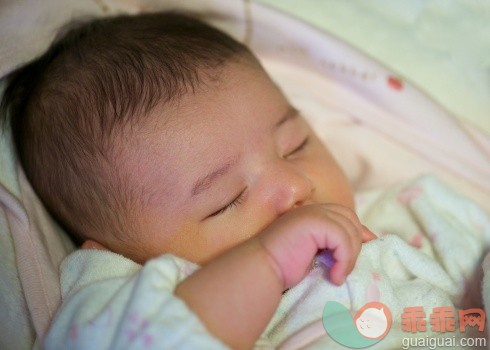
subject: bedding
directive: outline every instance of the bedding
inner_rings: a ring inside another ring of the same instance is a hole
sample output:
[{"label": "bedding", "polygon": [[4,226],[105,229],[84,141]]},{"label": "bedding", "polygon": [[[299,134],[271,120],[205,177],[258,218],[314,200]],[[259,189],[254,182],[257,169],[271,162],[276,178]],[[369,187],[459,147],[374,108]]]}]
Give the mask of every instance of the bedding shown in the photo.
[{"label": "bedding", "polygon": [[[481,258],[490,246],[490,218],[482,209],[466,198],[454,192],[435,177],[425,176],[417,179],[395,185],[383,190],[375,190],[358,193],[356,197],[357,212],[361,221],[380,237],[364,244],[353,271],[343,286],[335,286],[325,281],[329,264],[318,258],[315,267],[303,281],[286,293],[279,305],[278,309],[266,332],[275,348],[296,349],[305,347],[309,349],[344,349],[333,339],[338,333],[333,332],[328,335],[323,327],[324,306],[331,302],[340,303],[354,318],[367,303],[381,303],[385,305],[374,304],[373,309],[387,308],[391,317],[390,330],[378,343],[372,345],[371,349],[401,349],[403,338],[443,337],[484,337],[484,332],[470,326],[463,332],[455,331],[463,321],[461,317],[454,331],[443,332],[432,324],[432,313],[435,308],[448,307],[451,312],[481,307],[481,299],[478,292],[481,281],[481,274],[478,268]],[[411,330],[404,321],[405,308],[423,307],[426,323],[425,329]],[[367,314],[364,319],[368,328],[364,328],[365,335],[375,337],[383,333],[386,324],[381,323],[376,330],[376,316]],[[334,312],[326,326],[340,327],[341,317]],[[348,341],[355,337],[356,332],[350,331]]]},{"label": "bedding", "polygon": [[[74,18],[179,8],[197,12],[205,19],[250,45],[284,91],[312,122],[343,167],[357,190],[386,186],[428,172],[433,172],[490,211],[490,140],[487,128],[479,121],[470,123],[454,105],[462,105],[469,115],[485,121],[490,109],[478,96],[488,96],[487,85],[476,83],[470,88],[467,84],[470,77],[477,78],[477,69],[467,76],[469,65],[464,66],[451,62],[435,68],[428,59],[417,59],[414,67],[393,62],[396,57],[381,54],[370,46],[371,41],[359,39],[359,31],[368,31],[380,47],[382,33],[388,28],[399,28],[401,24],[383,20],[383,28],[373,25],[390,11],[405,19],[407,5],[393,5],[380,12],[367,11],[368,5],[340,5],[330,1],[306,1],[303,9],[294,12],[316,24],[323,18],[330,31],[336,25],[346,40],[356,45],[356,50],[329,32],[321,31],[276,10],[251,1],[223,0],[198,1],[156,0],[49,0],[43,1],[22,0],[1,2],[0,8],[0,77],[4,76],[42,52],[52,40],[58,27]],[[33,192],[18,165],[8,132],[0,134],[0,254],[2,261],[0,292],[0,310],[8,319],[0,329],[0,348],[28,348],[43,336],[60,301],[58,266],[62,258],[75,247],[49,216]],[[442,99],[434,89],[435,84],[424,84],[415,69],[433,74],[434,79],[450,91],[457,91],[461,88],[473,92],[475,99],[452,93]],[[446,8],[452,16],[457,16],[461,3],[433,1],[416,1],[421,10],[426,3],[428,10]],[[434,56],[434,50],[420,45],[413,48],[412,57]],[[345,6],[353,6],[349,11],[360,12],[366,19],[353,26]],[[362,52],[366,52],[396,68],[392,72]],[[477,38],[485,38],[485,22],[476,22],[471,26],[479,26]],[[438,28],[450,30],[451,21],[441,21]],[[484,60],[476,67],[488,70],[488,62]],[[425,26],[436,20],[425,16]],[[412,22],[406,20],[405,35]],[[396,39],[388,43],[398,49]],[[438,104],[425,94],[428,90]],[[402,38],[405,31],[396,31]],[[481,11],[481,17],[489,13]]]},{"label": "bedding", "polygon": [[490,86],[488,82],[488,73],[490,69],[490,30],[487,24],[490,20],[490,3],[486,1],[430,0],[397,1],[387,0],[365,1],[307,0],[299,2],[294,0],[258,0],[258,2],[284,11],[338,37],[376,59],[398,75],[410,81],[421,89],[458,119],[490,134],[490,120],[489,116],[490,104]]}]

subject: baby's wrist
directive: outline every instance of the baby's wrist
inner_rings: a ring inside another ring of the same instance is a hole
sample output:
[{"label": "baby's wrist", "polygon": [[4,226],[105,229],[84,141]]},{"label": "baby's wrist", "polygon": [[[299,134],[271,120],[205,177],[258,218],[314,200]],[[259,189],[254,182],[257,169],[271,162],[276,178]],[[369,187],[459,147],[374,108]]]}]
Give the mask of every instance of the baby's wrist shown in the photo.
[{"label": "baby's wrist", "polygon": [[285,274],[280,264],[274,255],[267,247],[262,241],[261,239],[257,239],[257,241],[260,246],[261,251],[262,251],[268,266],[270,267],[274,274],[277,280],[280,285],[282,290],[289,288],[287,283]]}]

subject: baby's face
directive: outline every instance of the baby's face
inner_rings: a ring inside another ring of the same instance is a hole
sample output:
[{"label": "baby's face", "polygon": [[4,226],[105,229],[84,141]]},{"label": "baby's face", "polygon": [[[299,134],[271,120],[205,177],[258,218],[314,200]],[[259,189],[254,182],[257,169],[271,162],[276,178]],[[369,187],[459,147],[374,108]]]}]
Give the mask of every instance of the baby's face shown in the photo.
[{"label": "baby's face", "polygon": [[221,252],[238,244],[257,234],[281,215],[295,207],[315,203],[337,203],[353,208],[353,199],[350,186],[342,171],[299,112],[292,106],[264,72],[251,64],[228,63],[219,81],[206,81],[206,88],[201,85],[195,94],[188,94],[174,102],[157,108],[152,113],[152,124],[142,132],[127,159],[134,183],[146,192],[147,206],[142,213],[138,213],[139,230],[127,243],[113,249],[137,261],[142,262],[163,253],[170,253],[203,265]]}]

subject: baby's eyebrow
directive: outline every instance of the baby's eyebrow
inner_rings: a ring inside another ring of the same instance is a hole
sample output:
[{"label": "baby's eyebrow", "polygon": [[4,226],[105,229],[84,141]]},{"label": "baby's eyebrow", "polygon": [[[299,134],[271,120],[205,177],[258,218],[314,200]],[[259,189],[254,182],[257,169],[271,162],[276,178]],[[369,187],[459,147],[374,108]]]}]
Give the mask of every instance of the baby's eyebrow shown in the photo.
[{"label": "baby's eyebrow", "polygon": [[[231,168],[237,163],[240,157],[239,156],[235,156],[213,171],[195,181],[191,191],[191,197],[196,196],[202,192],[210,188],[216,181],[220,177],[228,173]],[[299,114],[298,110],[292,106],[289,106],[285,113],[284,113],[279,121],[274,125],[274,129],[276,129],[289,120],[296,118]]]},{"label": "baby's eyebrow", "polygon": [[191,192],[191,196],[196,196],[202,192],[208,189],[216,182],[218,178],[228,173],[231,168],[238,162],[240,156],[235,156],[227,161],[222,165],[213,171],[202,177],[201,177],[195,181]]}]

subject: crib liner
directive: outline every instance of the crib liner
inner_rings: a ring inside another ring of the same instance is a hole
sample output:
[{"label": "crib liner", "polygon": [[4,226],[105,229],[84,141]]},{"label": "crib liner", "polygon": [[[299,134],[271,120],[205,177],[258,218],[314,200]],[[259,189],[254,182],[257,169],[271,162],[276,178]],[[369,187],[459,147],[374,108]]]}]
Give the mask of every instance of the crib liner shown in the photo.
[{"label": "crib liner", "polygon": [[[247,1],[214,1],[204,2],[193,0],[182,3],[178,1],[132,1],[128,0],[110,1],[97,0],[82,2],[71,0],[63,2],[63,7],[55,0],[45,0],[41,6],[33,1],[24,2],[33,7],[60,8],[55,15],[33,11],[27,6],[20,6],[15,10],[31,16],[39,26],[38,38],[16,42],[19,47],[28,46],[28,50],[2,50],[0,58],[0,74],[5,74],[43,51],[52,39],[56,27],[76,13],[102,15],[180,8],[200,12],[203,18],[225,30],[238,39],[246,42],[265,60],[277,60],[303,68],[322,75],[345,88],[356,93],[359,105],[366,108],[366,113],[352,117],[380,133],[380,137],[393,137],[421,156],[424,150],[434,148],[428,159],[439,164],[445,169],[488,192],[488,156],[475,140],[483,136],[470,137],[450,115],[401,77],[387,70],[339,40],[269,8]],[[2,180],[6,179],[5,187],[2,183],[1,203],[8,221],[16,252],[17,268],[29,312],[25,317],[31,318],[39,342],[42,338],[49,324],[51,316],[59,303],[59,286],[56,282],[59,260],[73,248],[69,243],[60,239],[57,228],[37,200],[23,174],[19,172],[13,176],[18,178],[15,184],[9,183],[9,175],[2,174]],[[406,129],[408,136],[395,135],[391,128]],[[28,338],[31,330],[26,326],[17,333]],[[366,101],[379,102],[379,108],[375,108]],[[0,172],[8,168],[1,159]],[[454,161],[439,159],[446,156],[454,157]],[[412,137],[419,144],[413,145],[408,142]],[[20,192],[7,190],[16,187],[22,188]],[[414,112],[408,114],[399,104]],[[19,200],[22,204],[25,214],[19,210]],[[414,108],[413,103],[420,103],[422,107]],[[420,114],[424,115],[424,122],[419,122]],[[330,101],[335,105],[342,101]]]},{"label": "crib liner", "polygon": [[490,19],[490,3],[486,1],[456,1],[434,0],[401,1],[386,0],[368,1],[306,0],[299,2],[292,0],[256,0],[291,14],[306,21],[310,24],[337,35],[346,41],[368,53],[387,66],[415,82],[459,118],[490,134],[490,86],[488,82],[488,73],[490,69],[490,41],[487,23]]}]

